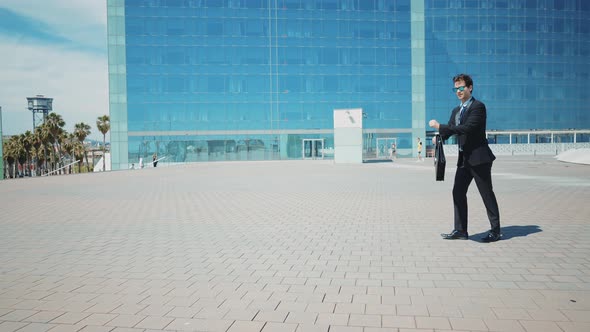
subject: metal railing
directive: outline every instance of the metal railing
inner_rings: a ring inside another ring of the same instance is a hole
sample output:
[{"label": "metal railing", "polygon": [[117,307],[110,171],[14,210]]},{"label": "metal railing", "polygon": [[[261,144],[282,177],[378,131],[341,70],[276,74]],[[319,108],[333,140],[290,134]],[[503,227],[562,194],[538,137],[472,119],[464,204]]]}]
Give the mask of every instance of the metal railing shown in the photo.
[{"label": "metal railing", "polygon": [[53,171],[49,172],[45,174],[40,175],[42,176],[49,176],[51,174],[59,171],[74,164],[78,163],[78,161],[75,161],[71,163],[57,169]]},{"label": "metal railing", "polygon": [[[570,130],[509,130],[503,131],[491,130],[485,132],[488,139],[489,145],[495,155],[556,155],[571,149],[590,148],[590,129],[572,129]],[[445,143],[445,154],[452,156],[458,155],[458,149],[455,135]],[[432,155],[433,145],[427,146],[427,156]]]},{"label": "metal railing", "polygon": [[569,130],[513,130],[499,131],[493,130],[485,132],[490,143],[503,144],[531,144],[554,143],[581,143],[579,139],[581,137],[583,142],[587,142],[590,135],[590,130],[576,129]]},{"label": "metal railing", "polygon": [[[536,143],[526,144],[528,143],[520,144],[490,144],[489,146],[495,155],[557,155],[560,153],[573,149],[590,148],[590,143],[586,142],[587,143]],[[458,156],[458,148],[456,144],[447,144],[445,147],[445,154],[451,156]]]}]

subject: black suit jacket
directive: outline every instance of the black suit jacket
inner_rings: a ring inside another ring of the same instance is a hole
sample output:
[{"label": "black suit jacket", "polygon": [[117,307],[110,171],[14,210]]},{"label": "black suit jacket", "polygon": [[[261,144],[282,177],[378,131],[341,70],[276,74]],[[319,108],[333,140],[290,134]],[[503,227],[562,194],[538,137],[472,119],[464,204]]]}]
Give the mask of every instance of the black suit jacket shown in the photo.
[{"label": "black suit jacket", "polygon": [[463,120],[461,124],[456,124],[455,120],[460,109],[460,105],[454,108],[447,125],[440,124],[439,130],[441,137],[445,140],[454,135],[457,135],[459,146],[462,146],[463,151],[460,151],[457,166],[463,166],[465,162],[473,166],[490,163],[496,159],[496,158],[489,147],[485,132],[486,130],[486,121],[487,117],[485,105],[474,98],[472,103],[463,115]]}]

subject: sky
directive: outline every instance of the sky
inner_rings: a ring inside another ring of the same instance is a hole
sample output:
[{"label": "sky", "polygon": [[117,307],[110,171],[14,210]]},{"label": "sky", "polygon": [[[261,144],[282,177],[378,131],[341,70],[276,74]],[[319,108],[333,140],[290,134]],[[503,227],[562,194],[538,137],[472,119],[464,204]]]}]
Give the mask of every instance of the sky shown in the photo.
[{"label": "sky", "polygon": [[108,101],[108,70],[106,22],[106,0],[0,0],[0,106],[2,110],[2,135],[20,134],[33,129],[33,115],[27,108],[27,97],[42,95],[53,99],[53,112],[60,114],[66,123],[65,129],[69,132],[73,132],[74,124],[83,122],[91,126],[90,139],[102,140],[102,135],[96,128],[96,117],[109,114]]}]

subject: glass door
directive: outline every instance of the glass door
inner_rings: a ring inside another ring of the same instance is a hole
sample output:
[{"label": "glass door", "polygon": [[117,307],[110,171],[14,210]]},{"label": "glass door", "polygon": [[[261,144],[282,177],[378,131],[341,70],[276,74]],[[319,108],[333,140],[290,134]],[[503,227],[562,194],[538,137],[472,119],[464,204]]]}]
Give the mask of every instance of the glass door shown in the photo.
[{"label": "glass door", "polygon": [[302,155],[303,159],[324,159],[324,139],[302,139]]},{"label": "glass door", "polygon": [[397,151],[397,139],[395,138],[377,138],[376,141],[376,152],[377,150],[376,158],[379,159],[392,159],[394,156],[396,151],[391,149],[395,148]]}]

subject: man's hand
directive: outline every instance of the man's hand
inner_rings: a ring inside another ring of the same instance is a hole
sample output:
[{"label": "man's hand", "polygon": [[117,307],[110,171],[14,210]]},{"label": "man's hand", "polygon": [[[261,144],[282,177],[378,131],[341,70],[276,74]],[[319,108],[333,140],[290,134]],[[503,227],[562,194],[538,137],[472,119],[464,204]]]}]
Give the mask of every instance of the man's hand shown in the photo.
[{"label": "man's hand", "polygon": [[433,119],[429,121],[429,126],[438,130],[440,126],[439,122],[436,120]]}]

